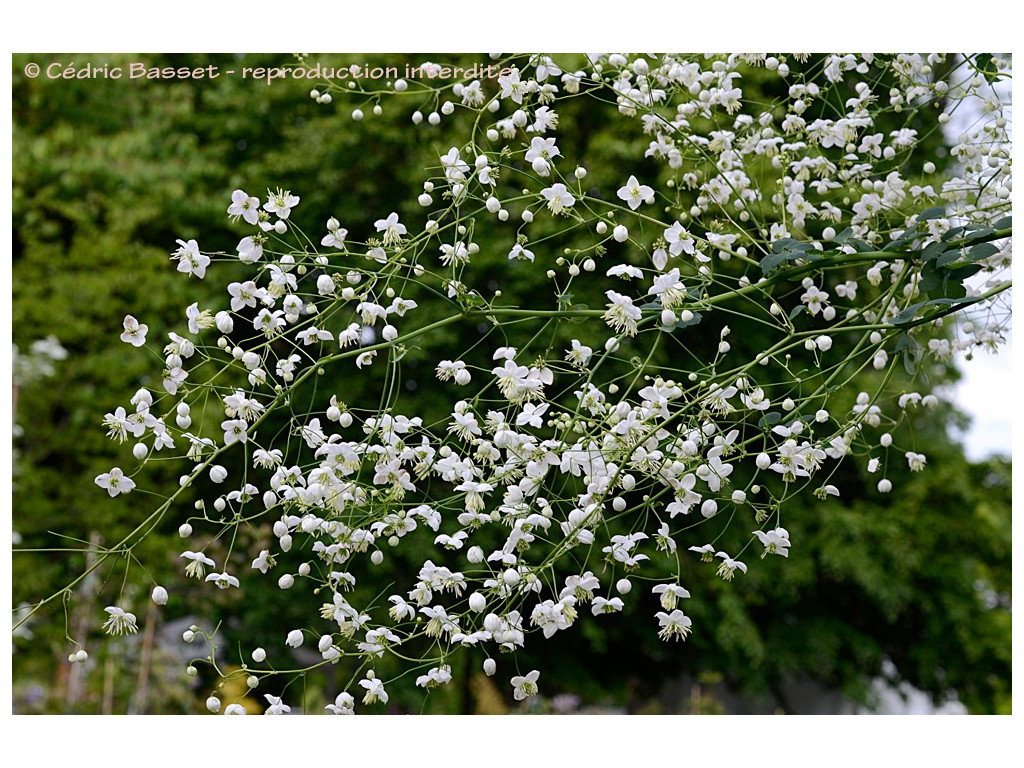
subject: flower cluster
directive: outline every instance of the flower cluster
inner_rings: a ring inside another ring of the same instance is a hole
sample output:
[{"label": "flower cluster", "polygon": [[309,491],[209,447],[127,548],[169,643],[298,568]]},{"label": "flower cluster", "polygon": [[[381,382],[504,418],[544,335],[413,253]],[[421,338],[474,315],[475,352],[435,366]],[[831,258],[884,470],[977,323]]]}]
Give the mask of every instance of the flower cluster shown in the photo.
[{"label": "flower cluster", "polygon": [[[167,515],[202,476],[214,497],[201,500],[181,535],[210,534],[181,557],[185,574],[223,588],[245,588],[266,577],[280,589],[309,589],[324,601],[320,614],[282,637],[280,656],[315,636],[325,664],[353,657],[370,668],[326,709],[351,714],[361,687],[363,706],[388,703],[387,683],[372,672],[380,658],[423,652],[416,685],[429,692],[454,680],[452,657],[463,647],[484,648],[491,675],[499,658],[588,621],[611,621],[630,605],[633,579],[650,581],[663,609],[646,619],[663,641],[684,641],[702,622],[679,607],[691,594],[680,581],[687,558],[739,586],[749,553],[797,558],[801,541],[783,526],[786,498],[805,488],[827,502],[842,491],[829,481],[840,461],[858,461],[874,472],[883,453],[898,449],[914,472],[926,468],[926,455],[894,443],[890,434],[917,407],[937,404],[937,396],[894,389],[887,374],[862,391],[864,370],[913,372],[926,353],[940,360],[976,346],[999,346],[1006,322],[998,311],[1010,259],[1008,123],[973,59],[934,73],[941,57],[894,57],[666,56],[603,54],[569,65],[534,56],[492,84],[457,84],[439,111],[476,113],[472,136],[452,136],[417,201],[427,214],[415,219],[383,208],[372,221],[330,219],[312,239],[300,230],[301,198],[286,190],[229,193],[228,217],[248,228],[234,258],[249,274],[227,284],[217,307],[184,309],[187,330],[168,334],[161,391],[141,390],[102,420],[112,440],[133,440],[137,463],[175,450],[189,463],[162,510]],[[623,173],[610,190],[587,185],[585,160],[559,131],[559,99],[581,95],[612,103],[623,130],[641,143],[635,173]],[[450,405],[441,423],[408,411],[398,383],[404,360],[438,333],[464,324],[483,329],[473,349],[448,351],[426,361]],[[952,148],[961,168],[939,184],[932,161],[919,162],[920,128],[889,128],[902,112],[941,129],[953,101],[982,100],[986,119]],[[203,551],[212,537],[259,520],[270,531],[248,573],[230,574]],[[551,297],[521,308],[474,270],[490,250],[508,270],[531,270],[551,281]],[[426,535],[436,549],[380,604],[363,581],[406,541]],[[221,259],[188,240],[171,255],[188,277],[211,280]],[[762,68],[786,94],[770,105],[744,96],[744,71]],[[774,334],[771,346],[751,352],[729,325],[741,313]],[[340,378],[376,376],[374,400],[350,403]],[[95,480],[112,497],[134,489],[131,473],[115,467]],[[148,325],[127,315],[120,340],[134,347],[154,345]],[[510,677],[515,701],[537,694],[540,671]],[[941,319],[970,304],[975,313],[952,340]],[[110,607],[109,632],[135,631],[134,616]],[[495,244],[474,239],[485,221],[505,239]],[[555,251],[551,231],[573,233],[575,245]],[[267,695],[270,715],[290,711],[280,698]],[[729,518],[744,526],[739,541],[720,521]],[[575,303],[574,294],[598,297],[600,309]],[[826,91],[850,94],[837,107]],[[251,679],[276,673],[268,661]],[[978,272],[989,282],[962,284]]]}]

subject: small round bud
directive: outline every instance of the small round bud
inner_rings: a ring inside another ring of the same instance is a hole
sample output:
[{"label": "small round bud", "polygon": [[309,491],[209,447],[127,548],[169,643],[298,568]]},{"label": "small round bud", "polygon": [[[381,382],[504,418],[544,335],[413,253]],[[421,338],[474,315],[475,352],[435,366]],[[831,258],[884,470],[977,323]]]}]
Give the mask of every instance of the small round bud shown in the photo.
[{"label": "small round bud", "polygon": [[483,666],[483,670],[487,676],[493,676],[496,671],[496,663],[493,659],[489,658],[484,661]]},{"label": "small round bud", "polygon": [[480,592],[474,592],[469,597],[469,606],[474,612],[479,613],[483,611],[486,607],[486,599]]},{"label": "small round bud", "polygon": [[76,663],[81,663],[85,662],[88,658],[88,653],[83,649],[79,649],[74,655]]},{"label": "small round bud", "polygon": [[757,457],[755,461],[757,467],[762,470],[766,470],[771,464],[771,460],[770,456],[766,453],[760,453]]},{"label": "small round bud", "polygon": [[280,589],[285,590],[290,589],[294,584],[294,577],[290,574],[285,574],[280,577],[278,581],[278,585]]},{"label": "small round bud", "polygon": [[212,713],[218,713],[221,707],[221,702],[218,698],[214,696],[210,696],[206,701],[206,708]]},{"label": "small round bud", "polygon": [[191,536],[193,530],[191,525],[187,523],[183,523],[178,529],[178,533],[181,538],[187,538]]},{"label": "small round bud", "polygon": [[266,651],[261,647],[257,647],[251,654],[253,660],[258,663],[262,663],[266,658]]},{"label": "small round bud", "polygon": [[158,585],[154,587],[151,594],[152,600],[159,605],[165,605],[168,600],[168,591],[163,587]]},{"label": "small round bud", "polygon": [[630,581],[626,578],[622,578],[616,582],[615,586],[618,593],[623,594],[627,594],[632,590],[632,585]]},{"label": "small round bud", "polygon": [[890,433],[884,433],[880,438],[880,444],[884,447],[888,447],[892,445],[892,437]]},{"label": "small round bud", "polygon": [[878,482],[877,486],[877,490],[881,493],[889,493],[892,489],[892,483],[887,479],[883,478]]},{"label": "small round bud", "polygon": [[141,460],[145,458],[148,454],[148,449],[146,445],[142,443],[137,443],[133,448],[133,454],[137,460]]}]

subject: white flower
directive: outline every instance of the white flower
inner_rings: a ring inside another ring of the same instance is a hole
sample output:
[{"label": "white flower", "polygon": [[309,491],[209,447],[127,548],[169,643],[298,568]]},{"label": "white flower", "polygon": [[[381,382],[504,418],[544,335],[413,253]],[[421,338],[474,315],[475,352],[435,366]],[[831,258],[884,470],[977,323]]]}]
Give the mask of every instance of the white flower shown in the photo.
[{"label": "white flower", "polygon": [[240,217],[253,226],[258,222],[259,207],[259,199],[248,195],[242,189],[235,189],[232,194],[232,203],[227,210],[228,215],[235,219]]},{"label": "white flower", "polygon": [[690,594],[686,589],[676,584],[658,584],[652,590],[653,594],[661,594],[661,604],[665,609],[670,611],[674,609],[679,598],[689,598]]},{"label": "white flower", "polygon": [[605,292],[609,300],[608,309],[603,317],[607,324],[618,332],[633,336],[637,334],[637,322],[642,316],[641,310],[635,306],[631,298],[610,290]]},{"label": "white flower", "polygon": [[538,693],[537,681],[540,674],[536,669],[523,676],[514,676],[510,681],[514,688],[513,696],[516,701],[521,701]]},{"label": "white flower", "polygon": [[282,698],[268,694],[264,694],[270,706],[263,714],[270,715],[281,715],[290,712],[290,707],[282,702]]},{"label": "white flower", "polygon": [[926,462],[926,457],[924,454],[912,452],[907,452],[906,455],[910,469],[915,472],[920,472],[925,468]]},{"label": "white flower", "polygon": [[283,220],[288,218],[292,209],[300,202],[300,198],[291,194],[290,191],[283,191],[278,187],[277,193],[272,193],[268,188],[268,201],[264,204],[263,208],[270,213],[276,214],[279,218]]},{"label": "white flower", "polygon": [[197,578],[202,578],[205,572],[205,566],[215,567],[215,562],[201,553],[186,551],[179,556],[189,561],[185,568],[185,575]]},{"label": "white flower", "polygon": [[393,245],[401,241],[401,237],[407,233],[406,227],[399,222],[399,218],[397,213],[393,212],[385,219],[376,220],[375,225],[377,232],[384,232],[383,241],[385,246]]},{"label": "white flower", "polygon": [[132,346],[139,347],[145,344],[148,325],[138,323],[135,317],[130,315],[126,315],[123,322],[124,330],[120,337],[121,341],[131,344]]},{"label": "white flower", "polygon": [[668,614],[664,612],[659,612],[656,614],[661,628],[658,634],[662,640],[677,639],[681,639],[685,640],[691,629],[692,621],[679,609],[675,609]]},{"label": "white flower", "polygon": [[135,487],[135,483],[129,478],[124,476],[123,472],[120,468],[114,467],[110,472],[99,475],[95,478],[96,485],[107,490],[108,494],[112,497],[116,496],[121,493],[127,494]]},{"label": "white flower", "polygon": [[634,175],[631,175],[625,186],[621,187],[617,192],[617,196],[628,204],[632,210],[636,210],[641,204],[645,202],[649,203],[653,202],[654,189],[648,186],[640,184]]},{"label": "white flower", "polygon": [[784,557],[788,557],[788,549],[790,545],[789,535],[786,529],[780,527],[770,531],[753,531],[754,534],[766,548],[762,554],[762,558],[769,554],[777,554]]},{"label": "white flower", "polygon": [[227,573],[218,573],[214,572],[207,575],[204,581],[213,582],[221,589],[225,589],[231,586],[235,587],[239,587],[239,581],[236,577],[232,576]]},{"label": "white flower", "polygon": [[115,635],[129,634],[137,632],[136,618],[134,614],[125,611],[119,607],[111,606],[104,609],[109,615],[108,620],[103,624],[103,628],[108,634]]},{"label": "white flower", "polygon": [[374,703],[378,700],[385,704],[388,702],[389,698],[383,684],[379,679],[373,678],[368,678],[360,681],[360,686],[366,688],[367,692],[363,700],[363,704],[370,704]]},{"label": "white flower", "polygon": [[226,420],[220,425],[224,431],[224,442],[225,446],[230,445],[235,442],[246,443],[248,438],[247,433],[247,425],[245,421],[238,419]]},{"label": "white flower", "polygon": [[553,214],[561,214],[565,209],[574,205],[576,200],[568,191],[566,187],[563,183],[557,183],[541,191],[542,196],[547,200],[547,205]]},{"label": "white flower", "polygon": [[172,258],[178,261],[177,271],[184,273],[191,274],[201,279],[205,277],[205,272],[211,261],[210,257],[200,253],[196,240],[190,240],[186,243],[180,239],[176,241],[180,247],[172,254]]},{"label": "white flower", "polygon": [[336,715],[353,715],[355,702],[353,697],[346,692],[341,692],[336,698],[334,703],[326,706],[326,710]]}]

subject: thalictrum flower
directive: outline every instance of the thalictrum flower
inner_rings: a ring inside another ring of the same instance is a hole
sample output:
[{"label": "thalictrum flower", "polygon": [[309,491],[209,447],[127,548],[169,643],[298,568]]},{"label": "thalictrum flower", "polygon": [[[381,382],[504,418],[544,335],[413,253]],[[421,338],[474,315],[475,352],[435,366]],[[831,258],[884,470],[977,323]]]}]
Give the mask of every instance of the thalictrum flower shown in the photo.
[{"label": "thalictrum flower", "polygon": [[108,634],[113,635],[131,634],[137,632],[136,618],[134,614],[125,611],[119,607],[111,606],[104,609],[109,615],[108,620],[103,624],[103,628]]}]

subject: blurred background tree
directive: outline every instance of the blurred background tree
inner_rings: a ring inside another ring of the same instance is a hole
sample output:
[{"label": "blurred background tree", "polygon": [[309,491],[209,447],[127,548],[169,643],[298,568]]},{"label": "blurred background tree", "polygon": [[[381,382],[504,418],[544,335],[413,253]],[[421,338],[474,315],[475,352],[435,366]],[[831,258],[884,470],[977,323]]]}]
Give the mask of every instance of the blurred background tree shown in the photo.
[{"label": "blurred background tree", "polygon": [[[461,125],[458,111],[438,128],[410,125],[411,112],[438,108],[430,94],[382,104],[383,115],[370,117],[374,100],[338,97],[328,106],[312,101],[308,82],[285,80],[268,85],[235,77],[183,82],[69,81],[25,78],[22,67],[39,56],[14,55],[13,302],[14,342],[24,349],[52,333],[68,352],[54,378],[21,387],[17,405],[21,473],[13,502],[18,553],[13,558],[13,605],[36,603],[82,572],[88,547],[116,542],[147,516],[150,497],[138,492],[111,506],[92,482],[124,453],[104,436],[101,418],[143,386],[158,388],[159,360],[148,361],[117,341],[122,316],[135,313],[157,339],[183,326],[185,305],[222,306],[215,282],[186,280],[168,261],[177,239],[197,239],[204,252],[232,252],[240,236],[225,214],[232,189],[289,188],[303,199],[292,218],[309,233],[335,215],[357,240],[370,237],[369,223],[395,209],[405,221],[423,217],[414,200]],[[790,559],[769,558],[736,582],[722,582],[711,568],[692,568],[685,579],[700,626],[685,646],[663,645],[648,626],[656,599],[631,605],[620,619],[585,623],[581,631],[526,645],[561,674],[544,685],[551,702],[577,701],[645,711],[718,711],[715,696],[743,696],[733,709],[797,711],[793,688],[809,681],[870,707],[875,679],[911,683],[938,703],[955,698],[976,713],[1010,710],[1010,460],[969,463],[948,428],[964,418],[949,407],[920,413],[894,434],[895,443],[927,445],[928,471],[912,474],[895,452],[886,470],[895,491],[882,496],[857,456],[843,463],[844,489],[863,489],[825,503],[794,498],[785,519],[795,545]],[[236,663],[257,645],[277,645],[316,608],[312,597],[250,588],[245,593],[201,591],[180,575],[178,526],[192,511],[184,507],[143,542],[136,555],[148,567],[99,571],[81,595],[51,603],[14,640],[15,711],[54,712],[188,712],[209,694],[201,678],[190,688],[183,673],[190,649],[176,640],[197,605],[222,611],[221,660]],[[587,167],[590,189],[609,198],[632,172],[651,185],[665,178],[665,167],[631,160],[650,137],[621,131],[612,106],[578,98],[560,104],[559,144],[567,162]],[[450,326],[409,352],[403,411],[441,419],[448,407],[433,385],[433,368],[449,349],[467,349],[488,330]],[[466,673],[464,686],[427,697],[409,681],[388,686],[396,711],[495,711],[511,700]],[[544,270],[508,262],[505,251],[483,247],[473,267],[484,283],[521,297],[543,296]],[[133,586],[142,632],[130,642],[101,639],[102,606],[124,581]],[[286,66],[288,56],[162,55],[144,57],[149,66]],[[553,219],[533,225],[539,261],[568,247],[589,247],[586,233],[564,232]],[[712,356],[723,321],[717,318],[660,355]],[[735,311],[728,315],[734,345],[762,350],[764,330]],[[334,697],[334,680],[308,677],[303,698],[312,712]],[[710,697],[697,709],[671,696],[666,679],[690,680]],[[181,467],[160,462],[139,480],[140,488],[176,485]],[[373,407],[373,379],[344,379],[345,401]],[[88,638],[90,662],[77,670],[68,666],[65,615],[73,639]],[[411,56],[310,56],[309,61],[403,65]],[[389,558],[379,588],[418,566],[411,550]],[[257,529],[237,548],[235,571],[246,570],[268,532]],[[140,56],[121,54],[88,57],[53,54],[47,60],[124,66]],[[930,389],[957,380],[955,368],[929,362],[922,373]],[[167,586],[172,599],[160,613],[145,609],[153,581]],[[429,54],[414,59],[468,65],[486,56]],[[941,135],[926,136],[941,173],[948,160]],[[744,87],[775,98],[755,69]],[[476,242],[506,242],[483,221]],[[574,295],[568,301],[603,307],[602,296]],[[353,123],[352,108],[363,107],[367,121]],[[647,257],[617,248],[639,265]],[[344,662],[326,675],[344,679]],[[232,268],[216,265],[226,283]],[[568,343],[562,327],[553,343]]]}]

